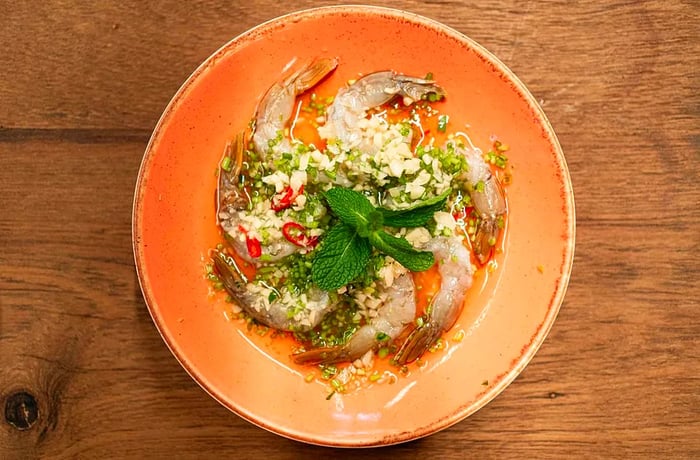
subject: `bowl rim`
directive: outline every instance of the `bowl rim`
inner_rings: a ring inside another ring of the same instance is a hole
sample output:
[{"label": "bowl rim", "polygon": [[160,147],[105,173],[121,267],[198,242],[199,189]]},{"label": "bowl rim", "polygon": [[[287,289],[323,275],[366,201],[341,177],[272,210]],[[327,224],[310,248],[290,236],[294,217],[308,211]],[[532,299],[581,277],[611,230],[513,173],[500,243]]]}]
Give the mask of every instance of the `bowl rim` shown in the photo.
[{"label": "bowl rim", "polygon": [[[156,328],[171,353],[194,381],[210,396],[232,412],[250,423],[285,438],[318,446],[352,448],[385,446],[398,444],[422,438],[448,428],[472,415],[504,391],[517,377],[529,363],[544,342],[552,327],[564,300],[572,271],[575,249],[576,218],[574,196],[570,173],[561,146],[550,122],[539,103],[513,71],[508,68],[500,59],[479,43],[465,34],[436,20],[410,11],[389,7],[354,4],[346,4],[308,8],[294,11],[274,17],[246,30],[224,43],[195,68],[178,89],[165,107],[156,124],[146,146],[139,169],[135,186],[132,210],[132,247],[138,281],[146,306]],[[184,356],[180,354],[167,334],[151,291],[150,282],[144,276],[140,217],[145,183],[150,170],[153,147],[173,110],[200,74],[205,70],[221,55],[235,48],[236,44],[275,25],[312,16],[339,13],[383,16],[415,23],[442,32],[473,50],[490,63],[510,81],[542,123],[542,128],[552,146],[564,189],[565,207],[568,223],[567,233],[569,237],[564,246],[564,259],[555,292],[551,299],[547,312],[539,328],[509,371],[500,380],[469,406],[458,408],[450,415],[426,426],[422,431],[398,433],[363,442],[351,441],[311,435],[304,436],[297,430],[267,424],[226,401],[215,389],[209,387],[205,379],[192,368]]]}]

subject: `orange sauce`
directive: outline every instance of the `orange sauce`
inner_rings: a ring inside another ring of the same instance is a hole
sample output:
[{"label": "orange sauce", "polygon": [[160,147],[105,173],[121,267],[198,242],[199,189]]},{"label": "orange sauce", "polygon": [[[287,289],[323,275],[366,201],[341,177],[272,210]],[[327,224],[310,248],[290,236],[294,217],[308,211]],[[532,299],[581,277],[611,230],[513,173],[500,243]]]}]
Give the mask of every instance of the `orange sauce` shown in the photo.
[{"label": "orange sauce", "polygon": [[416,291],[416,315],[419,316],[423,313],[434,296],[440,288],[441,278],[439,274],[437,264],[436,264],[428,270],[423,272],[413,273],[413,278]]},{"label": "orange sauce", "polygon": [[[318,149],[322,151],[326,148],[326,141],[320,137],[317,130],[319,125],[325,122],[325,118],[317,119],[324,116],[319,114],[317,110],[312,107],[312,103],[325,104],[327,107],[326,100],[333,95],[331,94],[309,92],[298,98],[297,104],[301,103],[301,108],[294,124],[293,134],[295,138],[308,145],[313,144]],[[314,94],[315,101],[311,99]],[[296,105],[295,111],[298,109]]]}]

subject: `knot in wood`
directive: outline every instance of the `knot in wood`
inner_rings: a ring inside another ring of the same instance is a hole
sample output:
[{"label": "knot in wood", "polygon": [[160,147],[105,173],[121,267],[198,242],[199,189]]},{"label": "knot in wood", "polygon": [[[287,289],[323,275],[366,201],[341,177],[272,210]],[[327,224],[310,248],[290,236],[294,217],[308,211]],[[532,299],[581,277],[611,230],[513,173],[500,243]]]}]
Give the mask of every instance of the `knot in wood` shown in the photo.
[{"label": "knot in wood", "polygon": [[6,400],[4,413],[6,422],[18,430],[25,430],[31,428],[38,419],[39,411],[37,402],[34,396],[24,391],[20,391],[9,395]]}]

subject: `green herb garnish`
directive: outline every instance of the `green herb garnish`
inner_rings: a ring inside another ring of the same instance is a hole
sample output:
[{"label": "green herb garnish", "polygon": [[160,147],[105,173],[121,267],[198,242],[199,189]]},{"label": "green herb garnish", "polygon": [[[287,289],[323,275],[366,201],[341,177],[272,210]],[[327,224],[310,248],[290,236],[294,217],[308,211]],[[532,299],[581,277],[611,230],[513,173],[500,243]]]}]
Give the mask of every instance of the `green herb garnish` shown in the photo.
[{"label": "green herb garnish", "polygon": [[364,271],[370,259],[371,246],[391,257],[411,271],[418,272],[428,270],[434,263],[434,255],[428,251],[417,251],[406,239],[393,236],[383,230],[384,226],[401,227],[415,227],[423,225],[432,218],[433,214],[444,207],[449,191],[406,210],[394,211],[374,207],[364,194],[341,187],[334,187],[323,194],[335,216],[341,221],[331,228],[324,238],[314,257],[312,265],[312,279],[321,289],[329,291],[338,289],[351,281]]}]

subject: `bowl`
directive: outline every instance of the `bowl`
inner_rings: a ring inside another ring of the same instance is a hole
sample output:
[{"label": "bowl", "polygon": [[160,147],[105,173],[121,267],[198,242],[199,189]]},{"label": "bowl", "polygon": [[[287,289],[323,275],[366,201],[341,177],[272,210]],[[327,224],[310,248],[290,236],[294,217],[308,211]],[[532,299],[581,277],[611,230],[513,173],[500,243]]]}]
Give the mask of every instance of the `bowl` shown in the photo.
[{"label": "bowl", "polygon": [[[231,40],[209,58],[188,78],[164,111],[149,142],[139,172],[133,208],[133,247],[138,275],[145,302],[159,332],[177,360],[207,393],[239,416],[267,430],[289,438],[318,445],[349,447],[389,445],[423,437],[455,424],[484,406],[506,388],[530,361],[551,328],[564,297],[573,261],[575,224],[572,188],[563,153],[548,120],[532,95],[511,71],[488,51],[464,35],[437,22],[408,12],[365,6],[322,7],[290,14],[264,23]],[[204,274],[207,251],[220,241],[214,212],[215,174],[225,143],[248,124],[262,94],[279,77],[287,64],[321,56],[338,57],[340,65],[324,84],[337,88],[360,73],[389,69],[411,75],[423,75],[430,71],[447,91],[445,110],[455,119],[466,121],[471,139],[479,146],[488,146],[494,135],[508,143],[514,181],[508,186],[509,217],[503,253],[497,255],[497,269],[469,291],[465,308],[449,335],[460,332],[462,341],[452,341],[447,349],[427,356],[422,367],[413,367],[407,376],[327,399],[326,383],[304,380],[309,369],[294,364],[274,340],[251,333],[241,321],[231,320],[226,302],[213,295]]]}]

